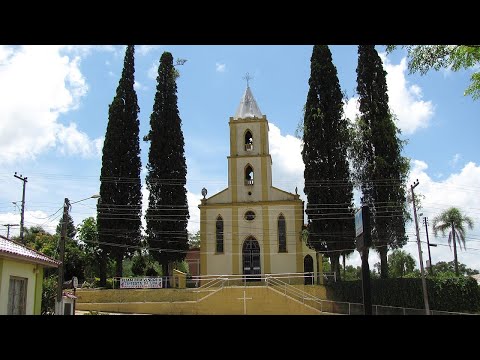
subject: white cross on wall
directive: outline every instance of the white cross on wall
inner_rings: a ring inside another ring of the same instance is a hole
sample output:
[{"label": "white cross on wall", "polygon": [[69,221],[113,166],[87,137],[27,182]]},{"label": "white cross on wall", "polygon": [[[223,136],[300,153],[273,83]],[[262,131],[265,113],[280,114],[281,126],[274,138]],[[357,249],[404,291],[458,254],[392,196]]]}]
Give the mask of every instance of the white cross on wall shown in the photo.
[{"label": "white cross on wall", "polygon": [[244,315],[248,314],[246,312],[246,300],[250,300],[253,298],[249,297],[251,298],[246,298],[246,292],[244,289],[244,294],[243,298],[236,298],[239,300],[243,300],[244,302]]}]

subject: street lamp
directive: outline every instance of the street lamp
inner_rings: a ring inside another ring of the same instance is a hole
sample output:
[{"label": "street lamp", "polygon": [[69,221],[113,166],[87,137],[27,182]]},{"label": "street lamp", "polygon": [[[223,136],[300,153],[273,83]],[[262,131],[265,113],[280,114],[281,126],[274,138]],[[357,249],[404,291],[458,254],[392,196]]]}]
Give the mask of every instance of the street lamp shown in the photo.
[{"label": "street lamp", "polygon": [[63,314],[62,304],[62,300],[64,269],[65,247],[65,242],[67,226],[68,218],[68,212],[72,204],[79,203],[79,202],[93,198],[100,198],[100,195],[96,194],[84,199],[83,199],[70,203],[68,198],[64,198],[63,217],[61,230],[60,247],[59,251],[60,255],[60,263],[58,267],[58,271],[57,298],[57,304],[55,313],[59,315]]}]

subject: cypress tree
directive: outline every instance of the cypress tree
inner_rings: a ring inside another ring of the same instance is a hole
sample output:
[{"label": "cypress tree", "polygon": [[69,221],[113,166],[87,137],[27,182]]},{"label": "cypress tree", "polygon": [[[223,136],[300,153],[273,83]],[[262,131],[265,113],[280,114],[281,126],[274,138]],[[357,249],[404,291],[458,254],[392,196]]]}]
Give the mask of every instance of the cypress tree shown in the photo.
[{"label": "cypress tree", "polygon": [[187,170],[184,152],[184,140],[177,103],[177,87],[176,80],[178,73],[174,67],[172,53],[164,52],[161,56],[157,79],[157,89],[150,121],[151,128],[145,140],[150,142],[146,181],[149,192],[149,206],[145,217],[147,225],[147,239],[152,257],[161,264],[163,276],[169,275],[169,263],[184,260],[188,247],[187,225],[189,217],[186,192],[186,178]]},{"label": "cypress tree", "polygon": [[141,165],[139,139],[139,126],[137,97],[134,87],[134,45],[128,45],[126,51],[122,75],[113,100],[109,107],[109,118],[103,148],[100,193],[100,200],[97,206],[97,217],[100,246],[102,250],[102,261],[100,274],[101,284],[105,286],[106,268],[106,258],[107,252],[116,262],[116,276],[122,276],[122,266],[124,256],[132,256],[141,239],[141,208],[142,200],[140,175]]},{"label": "cypress tree", "polygon": [[408,160],[400,155],[404,144],[398,138],[399,131],[394,122],[395,117],[389,109],[386,76],[381,60],[374,45],[360,45],[358,50],[359,54],[357,72],[357,92],[359,96],[360,108],[360,115],[356,122],[357,134],[357,140],[354,148],[356,177],[360,184],[363,195],[362,204],[369,205],[371,214],[371,227],[373,244],[381,259],[381,278],[388,278],[387,254],[389,247],[393,249],[404,246],[407,239],[405,235],[406,205],[405,186],[409,165]]},{"label": "cypress tree", "polygon": [[339,256],[347,249],[353,249],[354,245],[353,194],[353,185],[351,180],[347,155],[349,140],[348,123],[343,112],[343,100],[336,69],[332,61],[331,53],[327,45],[314,45],[311,60],[311,75],[309,81],[310,86],[305,107],[302,157],[305,164],[304,176],[305,180],[305,186],[304,191],[308,200],[306,212],[309,219],[309,235],[307,244],[318,252],[323,250],[331,261],[333,271],[340,277],[340,267]]},{"label": "cypress tree", "polygon": [[[72,240],[75,236],[77,231],[72,217],[71,217],[70,213],[67,213],[67,220],[66,237]],[[56,233],[57,235],[61,235],[62,228],[63,216],[56,228]]]}]

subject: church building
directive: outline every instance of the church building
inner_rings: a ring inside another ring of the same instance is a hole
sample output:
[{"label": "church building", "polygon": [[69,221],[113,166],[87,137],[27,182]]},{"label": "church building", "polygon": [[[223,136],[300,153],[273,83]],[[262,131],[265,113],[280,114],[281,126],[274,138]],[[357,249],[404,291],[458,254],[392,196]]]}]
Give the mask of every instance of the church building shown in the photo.
[{"label": "church building", "polygon": [[307,247],[301,239],[302,228],[304,221],[304,204],[299,195],[288,192],[272,186],[272,160],[269,150],[268,134],[269,128],[266,115],[262,115],[250,89],[248,84],[234,117],[229,118],[230,136],[230,153],[228,157],[228,187],[206,199],[205,194],[199,206],[200,212],[200,267],[201,275],[254,275],[261,274],[316,273],[315,252]]}]

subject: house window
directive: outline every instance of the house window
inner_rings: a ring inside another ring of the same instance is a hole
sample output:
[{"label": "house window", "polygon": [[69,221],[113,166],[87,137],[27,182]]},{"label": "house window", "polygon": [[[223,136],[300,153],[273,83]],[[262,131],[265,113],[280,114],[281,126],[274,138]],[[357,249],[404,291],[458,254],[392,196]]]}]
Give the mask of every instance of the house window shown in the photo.
[{"label": "house window", "polygon": [[245,151],[253,151],[253,137],[250,131],[251,130],[247,130],[245,134]]},{"label": "house window", "polygon": [[252,211],[247,211],[244,216],[244,219],[248,221],[252,221],[254,220],[256,216],[254,212]]},{"label": "house window", "polygon": [[216,222],[216,253],[223,253],[224,251],[224,229],[223,220],[221,216],[218,216]]},{"label": "house window", "polygon": [[250,185],[250,186],[254,184],[254,173],[253,169],[251,165],[247,165],[247,166],[245,169],[245,185]]},{"label": "house window", "polygon": [[19,277],[10,276],[9,290],[8,297],[8,302],[7,315],[26,315],[26,305],[27,287],[27,283],[28,279]]},{"label": "house window", "polygon": [[279,251],[280,253],[285,252],[287,252],[286,243],[286,230],[285,217],[281,214],[278,219],[278,233]]}]

